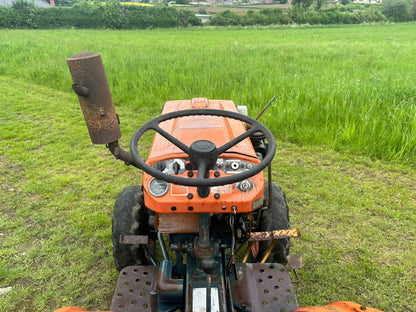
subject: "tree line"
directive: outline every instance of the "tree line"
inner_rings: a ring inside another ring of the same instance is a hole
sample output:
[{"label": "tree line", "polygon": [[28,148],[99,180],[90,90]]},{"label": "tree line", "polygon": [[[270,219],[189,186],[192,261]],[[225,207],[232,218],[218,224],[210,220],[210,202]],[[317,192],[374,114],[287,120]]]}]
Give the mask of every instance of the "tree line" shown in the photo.
[{"label": "tree line", "polygon": [[[0,28],[23,28],[46,29],[62,28],[129,29],[164,28],[196,26],[201,26],[202,22],[190,10],[164,6],[143,6],[123,5],[117,0],[80,0],[71,7],[61,7],[39,8],[32,3],[25,0],[14,0],[12,7],[0,6]],[[292,0],[293,7],[287,11],[277,8],[267,8],[259,10],[249,10],[244,14],[238,14],[230,10],[215,14],[208,24],[217,26],[240,25],[244,26],[257,25],[318,24],[352,24],[388,21],[401,22],[416,20],[416,0],[384,0],[381,5],[368,5],[354,4],[338,5],[323,9],[324,0]]]},{"label": "tree line", "polygon": [[164,6],[138,6],[122,5],[118,0],[107,0],[103,1],[95,0],[82,0],[77,2],[71,7],[57,7],[41,8],[37,7],[31,2],[24,0],[15,0],[11,7],[0,6],[0,28],[23,28],[46,29],[64,28],[93,29],[137,29],[185,27],[202,25],[201,20],[195,16],[193,12],[183,9],[178,10],[172,7]]}]

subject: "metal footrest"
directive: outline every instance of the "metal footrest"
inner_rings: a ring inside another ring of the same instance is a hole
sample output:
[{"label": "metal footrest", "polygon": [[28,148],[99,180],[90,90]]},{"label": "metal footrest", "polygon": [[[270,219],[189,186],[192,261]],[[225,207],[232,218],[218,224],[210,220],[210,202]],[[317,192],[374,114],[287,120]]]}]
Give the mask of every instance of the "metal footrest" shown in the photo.
[{"label": "metal footrest", "polygon": [[131,266],[123,269],[120,273],[117,285],[114,294],[111,307],[111,311],[117,312],[150,311],[151,303],[151,299],[150,292],[155,290],[158,274],[158,267],[154,266]]},{"label": "metal footrest", "polygon": [[239,280],[232,282],[233,291],[237,304],[251,312],[272,312],[291,311],[299,306],[288,272],[284,266],[280,264],[275,264],[246,263],[242,264],[237,264]]}]

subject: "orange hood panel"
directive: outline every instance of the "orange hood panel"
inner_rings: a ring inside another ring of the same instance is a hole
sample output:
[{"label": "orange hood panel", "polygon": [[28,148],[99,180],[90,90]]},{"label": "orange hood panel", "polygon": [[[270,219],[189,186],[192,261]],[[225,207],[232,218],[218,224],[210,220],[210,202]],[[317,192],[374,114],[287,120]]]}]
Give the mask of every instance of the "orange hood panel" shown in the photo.
[{"label": "orange hood panel", "polygon": [[[242,122],[240,121],[214,116],[190,116],[166,121],[160,124],[160,127],[188,146],[198,140],[208,140],[214,142],[217,147],[220,147],[246,131]],[[177,111],[191,109],[217,109],[238,112],[237,108],[232,101],[218,100],[209,100],[205,98],[196,98],[191,100],[169,101],[165,103],[162,114]],[[148,163],[152,164],[157,161],[163,159],[177,157],[183,157],[184,153],[178,148],[157,133],[156,133],[148,159]],[[256,154],[248,138],[230,149],[227,153],[237,153],[256,158]]]}]

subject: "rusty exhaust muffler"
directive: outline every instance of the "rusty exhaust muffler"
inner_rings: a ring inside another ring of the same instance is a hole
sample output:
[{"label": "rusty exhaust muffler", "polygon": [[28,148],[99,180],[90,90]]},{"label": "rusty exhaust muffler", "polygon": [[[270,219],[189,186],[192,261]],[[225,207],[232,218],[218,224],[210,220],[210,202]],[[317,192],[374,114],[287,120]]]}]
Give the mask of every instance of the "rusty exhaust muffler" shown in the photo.
[{"label": "rusty exhaust muffler", "polygon": [[90,52],[81,52],[66,60],[72,77],[73,83],[72,87],[78,96],[79,102],[81,106],[92,143],[97,144],[107,144],[116,141],[121,137],[121,133],[117,116],[115,111],[102,61],[100,54],[94,54]]},{"label": "rusty exhaust muffler", "polygon": [[72,88],[78,96],[79,101],[87,126],[92,143],[97,144],[106,144],[115,157],[124,161],[128,164],[136,166],[131,154],[120,148],[118,141],[121,137],[121,131],[119,125],[119,120],[115,110],[103,65],[101,55],[88,52],[81,52],[66,60],[72,77],[73,83]]}]

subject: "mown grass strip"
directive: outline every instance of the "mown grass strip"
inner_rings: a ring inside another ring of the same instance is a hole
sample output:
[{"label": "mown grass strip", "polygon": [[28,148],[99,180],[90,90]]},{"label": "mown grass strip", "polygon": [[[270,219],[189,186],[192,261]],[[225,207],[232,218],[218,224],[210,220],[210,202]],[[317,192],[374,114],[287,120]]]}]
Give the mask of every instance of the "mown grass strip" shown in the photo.
[{"label": "mown grass strip", "polygon": [[[0,168],[0,287],[13,287],[11,292],[0,297],[0,311],[51,311],[64,305],[79,305],[92,310],[105,310],[109,307],[117,276],[112,260],[110,237],[112,206],[119,191],[128,186],[139,183],[140,177],[139,171],[114,160],[104,148],[91,145],[75,95],[8,77],[0,77],[0,109],[8,114],[1,114]],[[414,310],[416,233],[414,226],[416,219],[416,171],[409,167],[371,161],[367,157],[356,158],[321,148],[307,148],[278,141],[278,152],[273,163],[274,181],[282,186],[286,193],[291,210],[291,225],[302,229],[302,239],[292,240],[292,254],[302,254],[306,266],[300,271],[301,281],[296,290],[301,305],[319,305],[336,300],[352,300],[387,311],[410,311]],[[122,119],[122,145],[126,146],[134,128],[151,117],[133,107],[121,106],[116,108]]]}]

